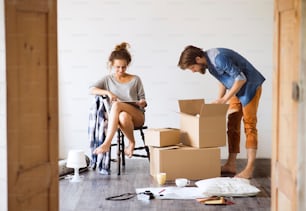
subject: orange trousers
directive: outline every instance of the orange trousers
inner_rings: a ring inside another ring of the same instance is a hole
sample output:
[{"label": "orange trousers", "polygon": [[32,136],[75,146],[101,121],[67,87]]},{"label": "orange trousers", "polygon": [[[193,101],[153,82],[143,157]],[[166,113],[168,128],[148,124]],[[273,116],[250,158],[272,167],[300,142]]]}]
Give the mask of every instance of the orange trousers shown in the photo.
[{"label": "orange trousers", "polygon": [[257,126],[256,128],[257,122],[257,114],[258,106],[262,91],[262,87],[259,87],[257,90],[255,95],[251,101],[247,105],[243,107],[239,100],[236,96],[232,97],[229,102],[229,111],[227,127],[228,149],[229,153],[240,153],[240,140],[241,132],[240,134],[241,122],[243,117],[244,129],[246,137],[246,143],[245,147],[248,149],[257,149],[258,143]]}]

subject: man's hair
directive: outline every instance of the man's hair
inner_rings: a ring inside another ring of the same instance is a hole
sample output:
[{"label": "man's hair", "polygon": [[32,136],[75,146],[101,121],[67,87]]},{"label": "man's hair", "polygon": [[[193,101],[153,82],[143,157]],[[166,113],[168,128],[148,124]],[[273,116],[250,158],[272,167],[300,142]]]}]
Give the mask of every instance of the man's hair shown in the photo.
[{"label": "man's hair", "polygon": [[188,68],[190,66],[196,64],[196,57],[203,57],[204,55],[203,49],[190,45],[186,47],[185,48],[181,54],[180,57],[178,64],[179,67],[184,70]]}]

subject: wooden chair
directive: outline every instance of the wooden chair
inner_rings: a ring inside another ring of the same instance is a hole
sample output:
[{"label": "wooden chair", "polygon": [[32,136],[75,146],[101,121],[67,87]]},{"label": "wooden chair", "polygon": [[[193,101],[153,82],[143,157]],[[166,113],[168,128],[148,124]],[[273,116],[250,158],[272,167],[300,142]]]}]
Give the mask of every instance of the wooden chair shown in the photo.
[{"label": "wooden chair", "polygon": [[[121,173],[121,164],[123,168],[124,166],[125,168],[125,157],[124,148],[125,150],[124,136],[123,132],[119,129],[117,131],[117,143],[112,144],[111,147],[116,146],[117,146],[117,160],[116,158],[117,166],[117,175],[120,175]],[[147,129],[147,126],[141,126],[143,127],[138,127],[133,130],[135,131],[139,131],[140,134],[143,142],[143,146],[135,146],[134,150],[133,157],[137,157],[146,158],[149,160],[150,160],[150,156],[149,147],[145,145],[145,138],[143,130]],[[136,153],[137,150],[145,150],[145,155]]]}]

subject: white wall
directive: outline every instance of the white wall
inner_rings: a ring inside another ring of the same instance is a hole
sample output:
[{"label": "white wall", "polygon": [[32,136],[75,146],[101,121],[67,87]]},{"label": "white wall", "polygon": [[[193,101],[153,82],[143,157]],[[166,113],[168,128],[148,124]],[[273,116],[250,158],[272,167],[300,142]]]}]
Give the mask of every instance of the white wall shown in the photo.
[{"label": "white wall", "polygon": [[[186,45],[192,44],[205,49],[213,47],[225,47],[235,49],[250,60],[263,74],[266,78],[258,114],[259,148],[258,157],[271,157],[272,80],[273,0],[220,0],[216,1],[210,0],[151,0],[109,0],[105,1],[99,0],[84,1],[76,0],[58,1],[58,23],[60,114],[60,156],[65,158],[69,149],[78,148],[89,150],[89,144],[87,139],[88,111],[92,97],[88,93],[88,86],[109,72],[106,68],[107,57],[117,43],[124,41],[130,42],[133,61],[128,70],[130,73],[140,75],[143,81],[149,105],[146,114],[146,124],[150,127],[179,127],[177,99],[204,98],[209,101],[215,99],[217,92],[217,81],[208,74],[201,75],[179,70],[177,64],[180,53]],[[245,158],[244,142],[245,138],[242,132],[242,141],[240,157]],[[227,147],[222,147],[222,159],[227,157]]]},{"label": "white wall", "polygon": [[5,62],[5,49],[4,26],[4,0],[0,0],[0,162],[0,210],[7,210],[7,196],[7,154],[6,131],[6,85]]}]

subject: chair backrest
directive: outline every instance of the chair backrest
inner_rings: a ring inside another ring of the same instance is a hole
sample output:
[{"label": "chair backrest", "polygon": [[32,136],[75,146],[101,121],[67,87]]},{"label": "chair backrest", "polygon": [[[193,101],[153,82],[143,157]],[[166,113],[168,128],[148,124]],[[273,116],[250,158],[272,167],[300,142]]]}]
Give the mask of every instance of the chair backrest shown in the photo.
[{"label": "chair backrest", "polygon": [[111,106],[109,100],[110,99],[106,96],[102,96],[103,102],[107,113],[111,112],[110,111]]}]

